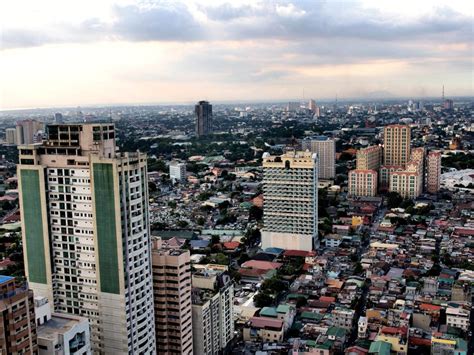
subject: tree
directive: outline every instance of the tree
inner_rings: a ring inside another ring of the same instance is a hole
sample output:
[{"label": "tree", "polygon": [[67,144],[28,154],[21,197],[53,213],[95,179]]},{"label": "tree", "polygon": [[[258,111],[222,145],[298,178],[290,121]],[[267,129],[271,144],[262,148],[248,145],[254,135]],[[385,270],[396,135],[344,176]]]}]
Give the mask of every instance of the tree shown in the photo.
[{"label": "tree", "polygon": [[152,182],[151,180],[149,183],[148,181],[149,192],[153,193],[157,191],[157,187],[156,183]]},{"label": "tree", "polygon": [[218,235],[212,235],[211,240],[211,244],[219,244],[220,242],[220,236]]},{"label": "tree", "polygon": [[257,206],[252,206],[249,211],[249,219],[258,221],[262,220],[263,214],[263,209]]},{"label": "tree", "polygon": [[403,199],[399,193],[395,192],[392,191],[387,194],[387,207],[391,209],[392,208],[400,207],[400,205],[403,201]]},{"label": "tree", "polygon": [[263,292],[259,292],[259,293],[255,295],[253,301],[255,306],[259,308],[272,305],[274,301],[274,298],[268,294]]}]

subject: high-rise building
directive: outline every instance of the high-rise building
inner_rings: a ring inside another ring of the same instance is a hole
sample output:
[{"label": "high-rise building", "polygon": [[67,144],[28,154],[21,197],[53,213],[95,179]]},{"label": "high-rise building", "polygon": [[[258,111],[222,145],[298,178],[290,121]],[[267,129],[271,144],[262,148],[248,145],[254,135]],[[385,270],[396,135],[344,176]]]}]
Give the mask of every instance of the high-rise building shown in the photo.
[{"label": "high-rise building", "polygon": [[404,170],[391,172],[389,177],[390,179],[389,187],[389,191],[399,193],[402,197],[407,198],[416,198],[422,193],[423,189],[423,172],[422,163],[415,161],[410,161],[406,166]]},{"label": "high-rise building", "polygon": [[309,101],[308,108],[313,114],[314,116],[319,117],[320,115],[320,111],[319,107],[316,103],[315,100],[311,99]]},{"label": "high-rise building", "polygon": [[155,337],[151,267],[146,154],[138,153],[120,153],[116,151],[114,124],[91,123],[87,124],[54,124],[48,126],[46,140],[41,144],[19,146],[19,157],[18,174],[25,270],[30,286],[37,296],[46,297],[54,307],[54,312],[73,314],[88,318],[91,326],[91,341],[94,352],[109,353],[153,353],[155,349]]},{"label": "high-rise building", "polygon": [[44,130],[44,123],[34,120],[28,119],[27,120],[17,121],[16,126],[16,142],[18,145],[23,144],[30,144],[37,143],[38,136],[38,132]]},{"label": "high-rise building", "polygon": [[210,354],[214,355],[221,354],[223,350],[227,348],[234,336],[234,317],[233,313],[234,295],[234,288],[232,280],[230,276],[227,272],[227,267],[218,265],[194,265],[197,269],[192,278],[192,318],[193,348],[194,354]]},{"label": "high-rise building", "polygon": [[401,166],[405,165],[408,161],[410,157],[410,152],[411,134],[410,127],[406,125],[389,125],[384,128],[384,160],[383,164],[389,166]]},{"label": "high-rise building", "polygon": [[376,196],[377,192],[378,180],[378,174],[376,170],[364,170],[357,169],[349,171],[349,184],[348,188],[349,192],[349,196],[356,196],[360,197],[365,196]]},{"label": "high-rise building", "polygon": [[357,154],[356,167],[357,170],[378,170],[382,163],[382,156],[383,150],[381,146],[369,146],[369,147],[358,150]]},{"label": "high-rise building", "polygon": [[54,122],[57,123],[63,123],[64,121],[63,115],[60,113],[55,113],[54,118]]},{"label": "high-rise building", "polygon": [[263,182],[264,204],[264,226],[262,234],[262,248],[276,247],[285,249],[308,250],[313,250],[318,234],[318,169],[317,154],[309,152],[298,152],[292,151],[280,156],[271,156],[266,152],[263,157],[263,169],[264,173]]},{"label": "high-rise building", "polygon": [[161,238],[154,238],[152,252],[153,283],[154,291],[155,325],[157,348],[157,352],[161,354],[193,354],[193,349],[192,315],[191,298],[191,281],[190,254],[189,250],[171,249],[162,248]]},{"label": "high-rise building", "polygon": [[444,100],[443,104],[443,108],[446,110],[453,110],[454,106],[454,104],[453,100],[449,99],[445,99],[447,100]]},{"label": "high-rise building", "polygon": [[437,151],[430,151],[427,156],[426,163],[426,189],[428,193],[435,194],[439,191],[440,187],[441,167],[441,152]]},{"label": "high-rise building", "polygon": [[5,140],[7,144],[12,145],[16,145],[17,143],[17,141],[16,128],[7,128],[5,131]]},{"label": "high-rise building", "polygon": [[200,101],[195,105],[196,123],[196,136],[199,137],[207,135],[212,133],[213,129],[212,110],[212,106],[209,102],[205,101]]},{"label": "high-rise building", "polygon": [[171,162],[169,166],[169,170],[170,178],[174,184],[176,182],[182,183],[186,182],[186,165],[185,163],[175,162]]},{"label": "high-rise building", "polygon": [[36,354],[38,350],[33,293],[26,285],[21,286],[17,286],[13,277],[0,275],[0,354]]},{"label": "high-rise building", "polygon": [[288,102],[287,106],[286,107],[286,111],[289,112],[295,112],[300,110],[301,106],[302,105],[298,102]]},{"label": "high-rise building", "polygon": [[50,304],[47,298],[41,297],[35,297],[34,301],[35,305],[35,311],[37,330],[38,346],[39,350],[38,355],[45,355],[56,354],[59,348],[63,354],[72,354],[91,355],[90,332],[89,323],[87,319],[76,315],[52,313]]},{"label": "high-rise building", "polygon": [[325,136],[316,136],[314,137],[307,138],[302,141],[302,150],[308,150],[313,153],[317,153],[318,157],[318,174],[319,179],[335,179],[335,140]]}]

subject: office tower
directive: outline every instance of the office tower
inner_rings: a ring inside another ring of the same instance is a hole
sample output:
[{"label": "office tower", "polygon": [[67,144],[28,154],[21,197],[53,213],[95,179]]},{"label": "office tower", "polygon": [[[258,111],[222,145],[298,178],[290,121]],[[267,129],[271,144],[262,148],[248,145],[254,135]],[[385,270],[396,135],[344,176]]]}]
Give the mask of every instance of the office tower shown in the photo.
[{"label": "office tower", "polygon": [[377,192],[378,180],[378,174],[376,170],[363,170],[357,169],[349,171],[349,196],[359,196],[357,197],[366,196],[376,196]]},{"label": "office tower", "polygon": [[16,128],[7,128],[5,132],[6,137],[5,138],[6,143],[10,145],[16,145],[17,143],[17,141]]},{"label": "office tower", "polygon": [[35,297],[34,301],[37,330],[37,337],[38,341],[39,355],[44,355],[55,354],[60,348],[63,354],[77,354],[90,355],[91,351],[89,323],[86,318],[73,315],[65,314],[52,313],[50,304],[47,298],[43,297]]},{"label": "office tower", "polygon": [[174,184],[176,182],[182,183],[186,183],[186,165],[185,163],[175,162],[171,162],[169,166],[169,170],[170,178]]},{"label": "office tower", "polygon": [[317,153],[318,157],[318,174],[319,179],[335,179],[335,140],[325,136],[314,136],[316,137],[307,138],[302,141],[302,151],[308,150],[313,153]]},{"label": "office tower", "polygon": [[378,170],[382,163],[382,156],[383,150],[381,146],[369,146],[369,147],[358,150],[357,154],[356,167],[357,170]]},{"label": "office tower", "polygon": [[184,354],[193,354],[192,320],[191,293],[191,281],[190,254],[189,250],[169,249],[162,248],[161,238],[154,238],[152,251],[153,285],[154,291],[155,325],[157,348],[157,352],[163,354],[175,353]]},{"label": "office tower", "polygon": [[46,297],[54,307],[54,312],[73,314],[88,318],[91,326],[91,341],[94,352],[109,353],[153,353],[155,349],[155,339],[150,252],[146,155],[139,153],[116,153],[114,124],[85,124],[54,124],[47,127],[47,139],[41,144],[19,146],[19,158],[18,173],[25,269],[30,286],[37,296]]},{"label": "office tower", "polygon": [[440,187],[441,167],[441,152],[437,151],[432,151],[428,153],[426,161],[426,189],[428,193],[435,194],[439,191]]},{"label": "office tower", "polygon": [[34,120],[28,119],[26,120],[18,121],[16,124],[16,137],[17,135],[16,141],[18,145],[23,144],[30,144],[35,143],[35,135],[37,140],[37,135],[38,131],[44,131],[44,123]]},{"label": "office tower", "polygon": [[383,164],[389,166],[401,166],[405,165],[408,161],[410,156],[410,146],[411,136],[410,127],[405,125],[389,125],[384,128],[384,160]]},{"label": "office tower", "polygon": [[63,115],[60,113],[55,113],[54,118],[54,122],[57,123],[62,123],[64,122]]},{"label": "office tower", "polygon": [[264,227],[262,234],[262,248],[276,247],[284,249],[313,250],[318,234],[318,171],[317,154],[309,152],[297,152],[293,151],[280,156],[271,156],[265,152],[263,156]]},{"label": "office tower", "polygon": [[315,100],[311,99],[309,101],[308,108],[315,116],[317,113],[317,117],[319,117],[319,108],[316,103]]},{"label": "office tower", "polygon": [[196,136],[199,137],[204,136],[209,134],[213,132],[212,111],[212,106],[209,102],[205,101],[200,101],[195,105],[196,123]]},{"label": "office tower", "polygon": [[227,271],[227,267],[219,265],[194,265],[197,270],[192,276],[192,320],[193,348],[194,354],[220,354],[227,348],[234,336],[234,321],[233,317],[234,289],[232,280]]},{"label": "office tower", "polygon": [[27,285],[17,286],[13,277],[0,275],[0,354],[35,354],[38,350],[33,296],[33,292],[29,290]]}]

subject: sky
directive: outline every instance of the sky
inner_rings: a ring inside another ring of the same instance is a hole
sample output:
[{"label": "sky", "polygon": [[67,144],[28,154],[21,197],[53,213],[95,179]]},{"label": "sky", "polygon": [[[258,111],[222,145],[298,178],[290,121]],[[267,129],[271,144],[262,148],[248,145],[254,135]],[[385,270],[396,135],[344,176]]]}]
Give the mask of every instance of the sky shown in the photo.
[{"label": "sky", "polygon": [[215,101],[314,99],[348,98],[415,97],[440,96],[443,84],[447,96],[473,96],[473,1],[401,0],[322,1],[316,0],[252,0],[184,0],[180,1],[138,0],[1,0],[0,5],[0,109],[73,106],[105,104],[188,103],[204,99]]}]

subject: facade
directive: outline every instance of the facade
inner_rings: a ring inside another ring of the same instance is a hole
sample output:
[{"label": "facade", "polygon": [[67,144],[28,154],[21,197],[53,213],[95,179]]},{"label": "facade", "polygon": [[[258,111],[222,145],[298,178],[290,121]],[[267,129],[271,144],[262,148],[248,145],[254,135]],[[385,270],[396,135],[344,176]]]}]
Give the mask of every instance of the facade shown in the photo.
[{"label": "facade", "polygon": [[18,170],[23,242],[26,275],[35,295],[48,298],[56,313],[66,313],[86,317],[90,322],[92,347],[94,352],[138,353],[155,351],[155,340],[149,232],[147,170],[145,155],[140,153],[116,153],[115,130],[112,124],[85,124],[54,124],[48,126],[47,139],[41,144],[19,146],[19,161]]},{"label": "facade", "polygon": [[192,293],[192,322],[193,348],[194,354],[218,354],[229,345],[234,336],[234,318],[233,320],[234,289],[232,281],[228,273],[212,266],[207,267],[193,274],[192,279],[193,288]]},{"label": "facade", "polygon": [[212,106],[209,102],[205,101],[200,101],[195,105],[196,123],[196,136],[199,137],[204,136],[209,134],[213,132],[212,117]]},{"label": "facade", "polygon": [[410,154],[411,134],[410,127],[406,125],[389,125],[384,128],[384,160],[383,164],[390,166],[402,166],[406,164],[410,158]]},{"label": "facade", "polygon": [[318,153],[318,175],[319,179],[335,179],[335,140],[329,138],[325,136],[317,136],[310,138],[304,139],[302,142],[302,150],[304,151],[308,150],[313,153]]},{"label": "facade", "polygon": [[318,209],[317,205],[318,199],[318,173],[317,154],[309,152],[289,152],[281,156],[271,156],[266,152],[263,157],[263,169],[264,173],[263,182],[264,204],[264,226],[262,234],[262,248],[276,247],[286,249],[304,250],[309,251],[313,249],[318,235]]},{"label": "facade", "polygon": [[343,308],[335,308],[332,312],[334,323],[333,325],[337,327],[343,328],[349,330],[351,330],[353,326],[354,317],[355,315],[355,311],[351,309]]},{"label": "facade", "polygon": [[252,317],[246,325],[243,330],[243,337],[244,341],[254,341],[270,342],[272,343],[277,342],[282,342],[284,337],[284,327],[283,321],[279,319],[275,319],[264,317]]},{"label": "facade", "polygon": [[152,258],[153,278],[154,296],[157,351],[160,354],[169,354],[173,353],[188,354],[193,354],[192,318],[191,293],[190,253],[188,250],[172,249],[164,249],[159,238],[153,238]]},{"label": "facade", "polygon": [[173,182],[173,183],[177,182],[182,183],[186,182],[186,165],[185,163],[175,162],[171,162],[169,166],[169,170],[170,178]]},{"label": "facade", "polygon": [[37,140],[43,135],[38,135],[38,131],[39,132],[44,130],[44,123],[35,120],[27,119],[29,120],[24,120],[16,122],[16,144],[20,145],[23,144],[31,144],[41,142]]},{"label": "facade", "polygon": [[431,194],[435,194],[439,191],[440,187],[441,171],[441,152],[436,151],[432,151],[428,153],[426,160],[426,191]]},{"label": "facade", "polygon": [[357,170],[378,170],[382,164],[382,160],[383,150],[381,146],[372,146],[358,150],[357,154],[356,167]]},{"label": "facade", "polygon": [[377,171],[373,170],[361,170],[357,169],[349,171],[349,187],[348,185],[349,192],[349,196],[365,196],[363,197],[372,196],[376,196],[377,192],[378,180],[378,175]]},{"label": "facade", "polygon": [[36,321],[38,332],[38,343],[39,355],[44,355],[55,354],[60,350],[61,354],[68,355],[72,354],[83,355],[88,355],[92,354],[90,340],[89,324],[87,318],[66,314],[52,314],[50,305],[48,299],[43,297],[35,297],[35,307]]},{"label": "facade", "polygon": [[390,184],[389,191],[398,193],[404,198],[416,198],[422,193],[423,181],[422,177],[423,177],[422,173],[417,171],[411,171],[407,170],[405,171],[395,172],[390,175]]},{"label": "facade", "polygon": [[5,140],[7,144],[12,145],[16,145],[17,143],[17,139],[16,128],[7,128],[5,131]]},{"label": "facade", "polygon": [[38,349],[33,296],[33,292],[29,290],[27,285],[20,287],[17,286],[13,277],[0,275],[0,354],[9,354],[13,355],[22,354],[32,354],[37,353]]},{"label": "facade", "polygon": [[448,326],[461,329],[467,332],[470,328],[470,312],[462,308],[448,307],[446,310],[446,322]]}]

